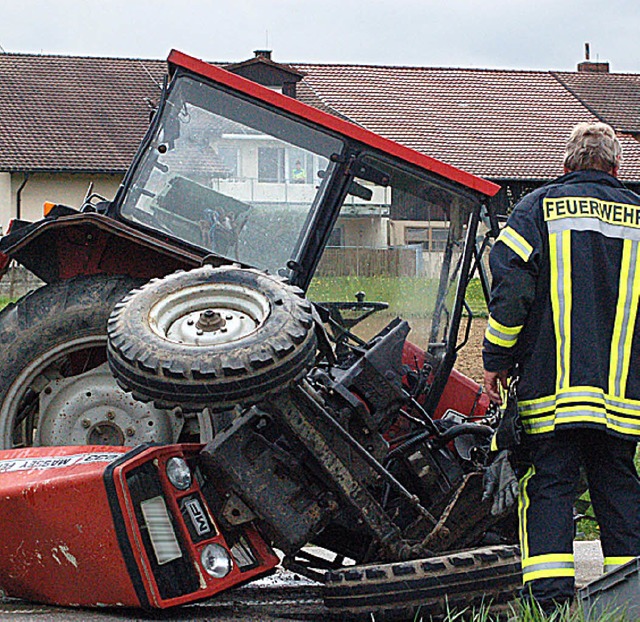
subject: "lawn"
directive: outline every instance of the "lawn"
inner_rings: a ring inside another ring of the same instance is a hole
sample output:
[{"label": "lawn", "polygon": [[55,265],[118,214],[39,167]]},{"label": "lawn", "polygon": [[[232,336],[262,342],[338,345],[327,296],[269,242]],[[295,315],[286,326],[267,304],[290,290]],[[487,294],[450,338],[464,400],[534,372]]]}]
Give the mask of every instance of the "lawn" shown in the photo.
[{"label": "lawn", "polygon": [[[365,291],[367,301],[381,301],[389,303],[388,315],[399,315],[404,318],[420,317],[431,318],[438,289],[438,280],[421,277],[365,277],[346,276],[342,277],[314,277],[308,292],[309,299],[320,302],[333,301],[354,301],[356,292]],[[467,301],[474,314],[484,316],[487,312],[481,285],[479,279],[473,279],[468,286]]]}]

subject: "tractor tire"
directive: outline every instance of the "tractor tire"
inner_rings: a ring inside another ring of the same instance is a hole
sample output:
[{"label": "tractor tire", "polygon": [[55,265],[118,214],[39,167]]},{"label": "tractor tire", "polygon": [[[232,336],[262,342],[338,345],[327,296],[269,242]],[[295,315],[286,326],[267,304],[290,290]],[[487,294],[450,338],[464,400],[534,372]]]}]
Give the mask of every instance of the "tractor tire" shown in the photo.
[{"label": "tractor tire", "polygon": [[40,445],[137,444],[143,442],[174,443],[176,436],[175,425],[162,413],[144,404],[137,404],[117,386],[106,363],[107,321],[115,303],[141,282],[125,276],[96,275],[76,278],[45,285],[4,308],[0,313],[0,447],[5,448]]},{"label": "tractor tire", "polygon": [[522,580],[519,550],[517,546],[493,546],[448,554],[425,559],[383,564],[354,566],[327,573],[324,588],[324,602],[333,619],[347,620],[370,619],[373,613],[376,620],[393,620],[438,619],[450,613],[486,606],[491,606],[492,613],[505,609],[516,596]]},{"label": "tractor tire", "polygon": [[312,365],[316,354],[316,339],[311,305],[300,290],[275,277],[256,270],[229,266],[216,268],[207,265],[187,272],[180,271],[161,279],[155,279],[130,294],[117,305],[109,321],[108,334],[108,359],[114,375],[123,388],[131,391],[136,399],[153,402],[159,407],[179,406],[187,410],[226,411],[239,404],[248,405],[258,402],[267,394],[288,384]]}]

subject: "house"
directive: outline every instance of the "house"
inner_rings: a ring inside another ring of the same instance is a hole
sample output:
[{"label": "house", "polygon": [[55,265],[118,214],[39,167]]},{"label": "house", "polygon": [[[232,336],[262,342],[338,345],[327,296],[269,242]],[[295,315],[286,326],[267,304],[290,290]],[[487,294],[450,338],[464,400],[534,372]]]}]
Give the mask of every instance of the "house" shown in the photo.
[{"label": "house", "polygon": [[[258,50],[253,58],[237,63],[220,63],[225,68],[460,168],[499,183],[503,189],[495,198],[503,212],[525,193],[562,173],[561,156],[570,128],[579,121],[602,120],[614,126],[620,135],[626,159],[620,177],[635,190],[640,188],[640,75],[610,73],[608,63],[580,62],[576,72],[500,70],[325,64],[276,63],[268,50]],[[112,199],[144,133],[161,91],[166,62],[143,59],[93,58],[0,53],[0,224],[6,226],[10,218],[39,219],[44,200],[79,206],[92,183],[92,192]],[[281,147],[258,132],[240,133],[228,127],[217,149],[215,170],[204,170],[202,182],[220,191],[233,183],[234,195],[266,204],[309,194],[322,163],[308,154]],[[335,229],[332,246],[363,245],[373,247],[420,245],[428,251],[438,251],[443,243],[437,210],[428,214],[395,200],[380,187],[366,204],[353,197]],[[193,158],[209,145],[194,131]]]}]

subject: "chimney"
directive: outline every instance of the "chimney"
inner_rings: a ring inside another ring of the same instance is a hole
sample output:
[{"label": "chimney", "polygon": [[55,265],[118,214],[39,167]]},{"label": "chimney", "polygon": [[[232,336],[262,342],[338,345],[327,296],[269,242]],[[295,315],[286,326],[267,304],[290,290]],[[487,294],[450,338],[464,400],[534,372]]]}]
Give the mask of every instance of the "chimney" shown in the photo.
[{"label": "chimney", "polygon": [[610,67],[608,62],[594,62],[590,61],[590,45],[587,41],[585,44],[585,60],[577,64],[577,71],[587,73],[610,73]]},{"label": "chimney", "polygon": [[272,50],[254,50],[255,59],[256,58],[263,58],[267,60],[271,60],[271,58]]}]

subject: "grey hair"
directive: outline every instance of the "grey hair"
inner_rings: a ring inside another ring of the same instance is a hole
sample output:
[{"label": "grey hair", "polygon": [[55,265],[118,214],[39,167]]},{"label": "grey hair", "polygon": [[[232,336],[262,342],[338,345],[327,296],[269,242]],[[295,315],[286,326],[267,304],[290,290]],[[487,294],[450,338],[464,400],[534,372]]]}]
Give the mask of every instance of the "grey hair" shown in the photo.
[{"label": "grey hair", "polygon": [[622,158],[622,147],[611,126],[601,122],[584,122],[578,124],[573,128],[565,149],[564,160],[564,165],[567,170],[572,171],[595,169],[610,173],[619,166]]}]

